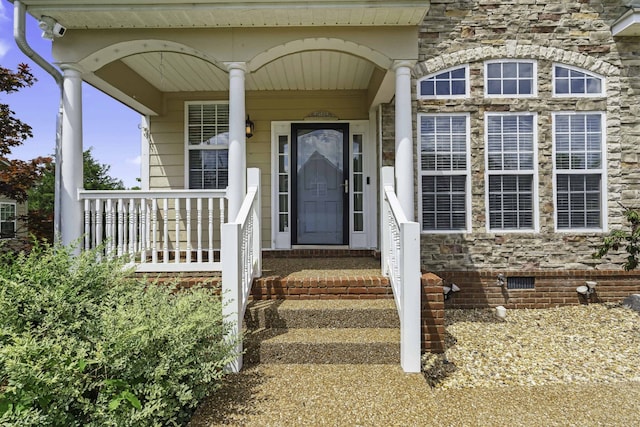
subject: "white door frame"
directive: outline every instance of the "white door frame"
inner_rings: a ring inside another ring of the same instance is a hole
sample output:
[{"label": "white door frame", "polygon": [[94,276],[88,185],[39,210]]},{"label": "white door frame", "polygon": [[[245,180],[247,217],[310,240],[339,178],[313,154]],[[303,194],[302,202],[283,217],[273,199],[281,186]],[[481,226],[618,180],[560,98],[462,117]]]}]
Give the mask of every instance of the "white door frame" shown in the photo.
[{"label": "white door frame", "polygon": [[[368,120],[338,120],[330,123],[345,123],[349,125],[349,138],[348,157],[350,162],[349,169],[349,248],[356,249],[377,249],[377,226],[378,222],[377,207],[377,181],[375,124]],[[271,241],[271,249],[291,249],[291,180],[289,175],[291,164],[291,146],[292,142],[291,125],[295,123],[309,123],[305,121],[274,121],[271,125],[271,200],[272,204]],[[362,169],[363,201],[363,210],[362,231],[354,231],[354,178],[353,157],[354,135],[359,135],[362,141],[363,165]],[[286,180],[286,191],[280,192],[280,179]],[[279,203],[281,197],[288,210],[281,213]],[[279,151],[280,144],[286,144],[286,154]],[[280,218],[290,226],[280,229]],[[286,170],[281,169],[286,166]]]}]

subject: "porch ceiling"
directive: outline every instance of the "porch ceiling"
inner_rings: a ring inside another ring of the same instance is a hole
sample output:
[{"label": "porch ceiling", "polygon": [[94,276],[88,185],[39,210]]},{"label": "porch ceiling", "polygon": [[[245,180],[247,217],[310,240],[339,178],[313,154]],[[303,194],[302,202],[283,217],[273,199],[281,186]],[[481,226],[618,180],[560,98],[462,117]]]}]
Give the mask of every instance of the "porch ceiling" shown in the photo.
[{"label": "porch ceiling", "polygon": [[[251,91],[270,90],[362,90],[368,88],[375,66],[370,62],[358,57],[344,53],[331,51],[310,51],[291,54],[269,63],[246,76],[246,89]],[[211,64],[196,57],[170,52],[151,52],[131,56],[121,59],[128,67],[161,92],[224,91],[229,90],[229,78],[226,72]]]},{"label": "porch ceiling", "polygon": [[253,0],[241,1],[219,0],[140,0],[134,1],[122,0],[94,1],[70,0],[23,0],[30,14],[38,18],[44,15],[52,17],[69,29],[157,28],[265,27],[280,26],[393,26],[419,25],[429,8],[429,2],[422,0],[325,0],[304,1],[284,0]]}]

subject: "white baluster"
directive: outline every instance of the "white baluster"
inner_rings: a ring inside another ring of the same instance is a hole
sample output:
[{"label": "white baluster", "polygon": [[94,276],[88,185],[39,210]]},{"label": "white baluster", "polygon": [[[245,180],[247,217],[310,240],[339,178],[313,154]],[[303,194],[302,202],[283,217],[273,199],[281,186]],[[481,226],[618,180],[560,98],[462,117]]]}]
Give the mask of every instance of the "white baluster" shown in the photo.
[{"label": "white baluster", "polygon": [[169,212],[168,199],[164,197],[163,202],[164,203],[163,210],[164,215],[163,222],[164,227],[163,240],[163,262],[168,264],[169,260],[169,249],[168,242],[169,238],[168,221]]},{"label": "white baluster", "polygon": [[148,228],[147,217],[147,201],[141,198],[139,207],[140,211],[140,239],[139,243],[140,247],[140,262],[145,264],[147,257]]},{"label": "white baluster", "polygon": [[202,247],[202,198],[197,198],[197,262],[201,264],[203,260]]},{"label": "white baluster", "polygon": [[93,237],[94,241],[94,247],[98,247],[99,245],[103,243],[103,220],[104,222],[103,214],[102,203],[101,199],[96,199],[95,202],[94,223],[95,227],[95,232]]},{"label": "white baluster", "polygon": [[91,211],[90,207],[91,205],[91,201],[85,198],[84,203],[84,250],[90,250],[91,228]]},{"label": "white baluster", "polygon": [[136,236],[137,228],[136,226],[137,216],[135,200],[132,197],[129,201],[129,246],[128,251],[131,258],[130,262],[131,261],[135,261],[135,255],[136,247],[135,249],[136,241]]},{"label": "white baluster", "polygon": [[152,256],[152,263],[156,264],[158,261],[158,217],[157,219],[158,211],[157,200],[155,197],[152,201],[152,240],[153,242],[151,246]]},{"label": "white baluster", "polygon": [[176,198],[174,201],[175,205],[175,247],[174,254],[175,258],[174,262],[179,264],[180,260],[180,219],[181,221],[180,212],[180,199]]},{"label": "white baluster", "polygon": [[105,236],[107,240],[106,249],[107,256],[112,257],[113,253],[114,243],[114,229],[115,231],[114,222],[115,222],[113,212],[113,200],[108,198],[106,203],[105,222]]},{"label": "white baluster", "polygon": [[125,241],[124,243],[125,229],[125,214],[124,203],[121,197],[118,201],[118,234],[117,251],[118,257],[122,256],[124,252],[124,247]]},{"label": "white baluster", "polygon": [[[220,225],[220,230],[222,230],[222,226],[225,222],[225,216],[224,212],[225,208],[225,199],[220,197],[219,201],[219,205]],[[220,234],[220,242],[221,240],[221,232]]]},{"label": "white baluster", "polygon": [[186,216],[185,220],[186,222],[186,262],[191,263],[192,250],[191,233],[191,199],[187,198],[185,202],[185,206]]},{"label": "white baluster", "polygon": [[208,262],[214,262],[213,251],[213,232],[214,234],[213,225],[213,220],[214,216],[213,209],[213,198],[208,198]]}]

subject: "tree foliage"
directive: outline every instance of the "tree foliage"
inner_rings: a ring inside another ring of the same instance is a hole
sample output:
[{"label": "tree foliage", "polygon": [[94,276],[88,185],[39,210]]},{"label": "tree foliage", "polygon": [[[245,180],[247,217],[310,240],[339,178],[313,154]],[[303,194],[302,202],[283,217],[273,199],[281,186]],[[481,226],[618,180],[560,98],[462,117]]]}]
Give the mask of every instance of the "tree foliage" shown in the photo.
[{"label": "tree foliage", "polygon": [[639,255],[640,257],[640,210],[636,209],[626,208],[623,206],[624,210],[623,214],[628,224],[628,229],[616,230],[612,231],[609,235],[604,238],[602,243],[592,257],[600,259],[612,251],[619,251],[622,246],[627,253],[626,261],[623,266],[626,271],[637,269],[640,264]]},{"label": "tree foliage", "polygon": [[[37,236],[38,238],[52,242],[53,238],[54,195],[55,191],[55,163],[48,163],[42,175],[28,193],[29,207],[29,214],[30,232]],[[83,164],[84,188],[88,190],[121,190],[125,189],[122,181],[109,175],[110,165],[102,164],[92,157],[91,149],[88,149],[83,152]]]},{"label": "tree foliage", "polygon": [[[91,149],[88,149],[83,152],[83,176],[84,180],[83,185],[85,190],[124,190],[125,188],[121,180],[114,178],[109,175],[110,166],[108,165],[99,163],[92,155]],[[55,163],[49,163],[45,169],[41,177],[29,192],[28,196],[30,210],[39,210],[53,214],[54,202],[55,178]]]},{"label": "tree foliage", "polygon": [[[33,135],[31,127],[16,117],[14,111],[10,109],[8,104],[0,103],[0,158],[2,165],[0,169],[0,194],[4,195],[19,202],[26,201],[28,191],[41,176],[45,169],[47,164],[51,162],[51,157],[39,157],[30,161],[10,160],[6,158],[11,152],[12,148],[20,145]],[[31,86],[37,81],[26,64],[19,64],[17,72],[0,66],[0,91],[8,94],[16,92],[23,88]]]},{"label": "tree foliage", "polygon": [[[31,127],[14,116],[15,112],[11,110],[7,104],[0,104],[0,156],[4,157],[11,153],[11,148],[22,144],[27,138],[32,137]],[[21,88],[32,86],[36,80],[30,71],[29,67],[25,64],[18,64],[18,71],[15,72],[0,66],[0,91],[7,93],[17,92]]]}]

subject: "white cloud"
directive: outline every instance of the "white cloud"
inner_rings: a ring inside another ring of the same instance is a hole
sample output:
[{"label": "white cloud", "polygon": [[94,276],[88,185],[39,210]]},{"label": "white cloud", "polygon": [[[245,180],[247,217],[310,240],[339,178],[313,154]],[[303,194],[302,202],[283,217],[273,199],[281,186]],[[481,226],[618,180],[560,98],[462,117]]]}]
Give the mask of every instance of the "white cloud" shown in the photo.
[{"label": "white cloud", "polygon": [[141,163],[141,156],[137,156],[132,158],[127,158],[126,161],[127,163],[136,165],[140,165]]},{"label": "white cloud", "polygon": [[9,15],[5,7],[5,5],[3,1],[0,1],[0,22],[9,20]]},{"label": "white cloud", "polygon": [[4,58],[4,57],[8,52],[10,50],[11,46],[9,43],[4,40],[0,39],[0,60]]},{"label": "white cloud", "polygon": [[[4,28],[5,25],[10,26],[9,24],[4,24],[5,22],[9,23],[10,17],[8,12],[5,6],[5,1],[0,0],[0,22]],[[0,61],[7,54],[11,47],[11,44],[6,40],[0,37]]]}]

